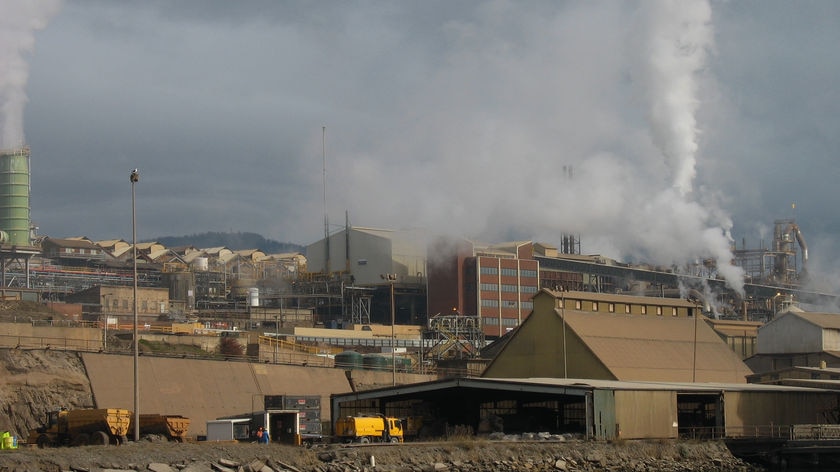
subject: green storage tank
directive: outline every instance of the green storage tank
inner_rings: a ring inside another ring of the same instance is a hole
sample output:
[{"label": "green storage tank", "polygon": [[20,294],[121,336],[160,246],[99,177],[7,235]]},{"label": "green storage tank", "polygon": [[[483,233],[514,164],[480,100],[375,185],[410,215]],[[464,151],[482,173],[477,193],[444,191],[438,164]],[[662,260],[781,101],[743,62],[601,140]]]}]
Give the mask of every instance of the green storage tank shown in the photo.
[{"label": "green storage tank", "polygon": [[23,246],[31,246],[30,237],[30,176],[29,165],[30,151],[29,147],[23,147],[19,149],[0,151],[0,229],[8,235],[8,240],[1,243],[8,245]]},{"label": "green storage tank", "polygon": [[351,369],[363,369],[363,355],[355,351],[345,351],[335,355],[334,364],[336,368]]},{"label": "green storage tank", "polygon": [[365,354],[363,357],[363,365],[365,369],[372,370],[390,370],[391,368],[390,358],[387,358],[384,356],[376,354]]}]

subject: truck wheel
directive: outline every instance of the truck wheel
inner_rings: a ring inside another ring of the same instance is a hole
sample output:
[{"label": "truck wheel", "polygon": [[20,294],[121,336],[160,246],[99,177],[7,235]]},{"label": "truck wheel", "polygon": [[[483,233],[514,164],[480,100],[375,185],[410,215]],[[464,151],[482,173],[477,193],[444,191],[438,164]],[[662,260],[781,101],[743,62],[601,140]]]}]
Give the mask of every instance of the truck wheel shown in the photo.
[{"label": "truck wheel", "polygon": [[127,443],[128,441],[128,439],[126,435],[121,435],[116,437],[117,445],[123,445]]},{"label": "truck wheel", "polygon": [[84,433],[77,434],[79,435],[74,436],[71,442],[71,445],[76,446],[85,446],[89,444],[90,439],[88,435]]},{"label": "truck wheel", "polygon": [[399,443],[399,438],[397,437],[391,437],[390,439],[390,443]]},{"label": "truck wheel", "polygon": [[110,441],[108,434],[102,431],[96,431],[91,435],[90,442],[91,445],[96,445],[105,446],[109,445]]},{"label": "truck wheel", "polygon": [[369,443],[370,443],[370,439],[367,437],[361,437],[359,440],[359,442],[364,444]]},{"label": "truck wheel", "polygon": [[51,446],[51,442],[48,436],[43,434],[40,434],[36,440],[36,444],[38,448],[46,448]]}]

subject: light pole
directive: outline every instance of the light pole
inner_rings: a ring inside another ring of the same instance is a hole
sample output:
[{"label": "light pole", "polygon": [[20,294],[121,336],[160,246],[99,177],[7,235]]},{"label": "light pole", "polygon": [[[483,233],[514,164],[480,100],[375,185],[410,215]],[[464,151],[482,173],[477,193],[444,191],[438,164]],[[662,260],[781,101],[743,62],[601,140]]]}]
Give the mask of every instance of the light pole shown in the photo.
[{"label": "light pole", "polygon": [[390,274],[381,274],[380,277],[389,282],[390,304],[391,328],[391,333],[392,369],[392,384],[396,386],[396,357],[395,350],[396,352],[395,331],[395,314],[394,291],[394,284],[398,274]]},{"label": "light pole", "polygon": [[139,379],[139,368],[138,364],[139,358],[138,325],[137,275],[137,242],[136,219],[135,194],[135,185],[139,180],[139,172],[137,168],[130,173],[132,209],[132,227],[133,249],[133,356],[134,378],[134,441],[138,442],[140,438],[139,411],[139,400],[140,396]]},{"label": "light pole", "polygon": [[389,274],[390,284],[390,303],[391,325],[391,334],[392,356],[392,385],[396,386],[396,357],[395,353],[396,349],[395,334],[395,318],[394,295],[394,284],[395,274]]},{"label": "light pole", "polygon": [[278,318],[280,318],[276,315],[274,316],[275,326],[275,334],[273,342],[273,348],[274,356],[273,363],[275,364],[277,363],[278,343],[279,332],[278,325]]}]

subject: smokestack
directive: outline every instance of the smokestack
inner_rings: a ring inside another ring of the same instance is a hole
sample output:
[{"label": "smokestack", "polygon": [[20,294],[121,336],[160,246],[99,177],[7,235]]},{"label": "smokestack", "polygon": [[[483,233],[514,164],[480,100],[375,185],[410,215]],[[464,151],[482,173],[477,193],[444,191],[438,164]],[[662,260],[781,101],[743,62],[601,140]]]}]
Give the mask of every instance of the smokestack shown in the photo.
[{"label": "smokestack", "polygon": [[7,150],[0,150],[0,244],[16,246],[31,246],[30,235],[30,150],[27,145],[17,149]]}]

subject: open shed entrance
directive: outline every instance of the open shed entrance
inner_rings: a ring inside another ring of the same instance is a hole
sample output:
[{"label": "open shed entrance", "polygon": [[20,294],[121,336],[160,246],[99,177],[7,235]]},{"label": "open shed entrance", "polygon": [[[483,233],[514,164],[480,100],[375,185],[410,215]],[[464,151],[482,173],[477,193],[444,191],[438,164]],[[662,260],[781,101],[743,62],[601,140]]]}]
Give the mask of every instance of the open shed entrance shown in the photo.
[{"label": "open shed entrance", "polygon": [[677,393],[677,403],[678,433],[681,439],[709,439],[722,437],[724,430],[723,397],[718,393]]}]

